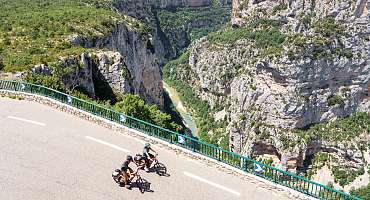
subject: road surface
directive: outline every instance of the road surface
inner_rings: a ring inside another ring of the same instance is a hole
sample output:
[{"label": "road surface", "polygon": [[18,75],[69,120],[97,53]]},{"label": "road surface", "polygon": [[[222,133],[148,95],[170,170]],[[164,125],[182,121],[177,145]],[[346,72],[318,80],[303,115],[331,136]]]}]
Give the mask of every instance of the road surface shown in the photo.
[{"label": "road surface", "polygon": [[161,177],[153,173],[147,173],[141,170],[141,176],[150,183],[150,190],[143,194],[136,188],[129,190],[116,186],[111,177],[111,172],[120,165],[124,158],[129,154],[142,153],[143,141],[127,136],[123,133],[118,133],[95,124],[40,104],[26,101],[13,100],[8,98],[0,98],[0,199],[4,200],[53,199],[78,199],[101,200],[105,199],[114,200],[130,199],[161,200],[235,200],[243,199],[272,200],[288,199],[265,189],[258,188],[253,184],[234,176],[197,162],[177,155],[173,152],[157,147],[159,154],[159,160],[167,167],[169,176]]}]

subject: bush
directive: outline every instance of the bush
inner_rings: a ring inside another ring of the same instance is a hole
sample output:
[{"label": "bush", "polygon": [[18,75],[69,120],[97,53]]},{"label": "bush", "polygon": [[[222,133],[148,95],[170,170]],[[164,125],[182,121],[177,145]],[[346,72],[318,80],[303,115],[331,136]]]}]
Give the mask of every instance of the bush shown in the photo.
[{"label": "bush", "polygon": [[344,100],[341,96],[337,95],[330,95],[327,100],[329,106],[339,105],[343,105],[344,104]]},{"label": "bush", "polygon": [[56,75],[50,76],[41,75],[37,74],[29,73],[26,76],[26,80],[27,82],[39,85],[43,85],[43,86],[47,87],[63,92],[65,92],[65,86],[63,82],[61,81],[60,77],[54,76]]},{"label": "bush", "polygon": [[207,7],[192,8],[188,7],[178,8],[172,11],[166,10],[160,10],[158,13],[158,17],[162,28],[169,29],[181,27],[194,21],[208,21],[211,26],[225,22],[229,20],[230,16],[230,8],[224,7],[211,6]]},{"label": "bush", "polygon": [[162,127],[170,129],[174,131],[178,131],[182,129],[183,128],[179,125],[174,123],[172,120],[170,115],[165,113],[161,112],[156,105],[150,105],[146,104],[144,100],[142,100],[139,96],[135,95],[127,94],[128,95],[124,95],[122,101],[117,102],[113,107],[114,109],[124,113],[127,115],[134,117],[147,122],[155,124]]},{"label": "bush", "polygon": [[272,12],[274,13],[272,14],[275,14],[280,11],[284,10],[288,8],[288,5],[286,3],[282,3],[274,7]]},{"label": "bush", "polygon": [[364,174],[364,169],[362,168],[358,170],[353,169],[343,168],[336,166],[334,167],[333,167],[332,171],[334,178],[335,182],[339,183],[340,186],[344,186],[347,185],[352,182],[359,176]]},{"label": "bush", "polygon": [[370,183],[368,186],[360,188],[361,189],[353,190],[350,192],[351,194],[356,196],[364,200],[370,200]]},{"label": "bush", "polygon": [[317,21],[314,25],[315,32],[320,34],[327,38],[333,37],[337,37],[343,34],[344,32],[344,28],[343,26],[336,22],[335,18],[330,16],[331,17],[326,17]]}]

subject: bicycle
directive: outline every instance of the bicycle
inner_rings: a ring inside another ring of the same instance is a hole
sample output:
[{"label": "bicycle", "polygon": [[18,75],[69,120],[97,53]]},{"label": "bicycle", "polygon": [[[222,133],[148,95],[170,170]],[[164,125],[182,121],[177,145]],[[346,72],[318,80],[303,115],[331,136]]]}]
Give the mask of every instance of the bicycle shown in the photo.
[{"label": "bicycle", "polygon": [[158,154],[156,154],[151,160],[150,165],[154,166],[152,168],[159,176],[163,176],[167,174],[167,169],[165,165],[159,162],[157,158]]}]

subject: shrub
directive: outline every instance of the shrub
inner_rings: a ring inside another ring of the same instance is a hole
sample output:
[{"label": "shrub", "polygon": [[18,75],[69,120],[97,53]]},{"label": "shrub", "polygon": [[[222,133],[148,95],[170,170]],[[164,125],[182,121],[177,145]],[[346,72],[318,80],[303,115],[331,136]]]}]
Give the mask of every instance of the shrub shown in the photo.
[{"label": "shrub", "polygon": [[282,3],[274,7],[272,12],[274,13],[272,14],[275,14],[280,11],[287,9],[288,7],[286,3]]},{"label": "shrub", "polygon": [[344,100],[341,96],[337,95],[330,95],[327,100],[329,106],[339,105],[343,105],[344,104]]},{"label": "shrub", "polygon": [[360,188],[359,189],[350,191],[351,194],[356,196],[360,198],[365,200],[369,200],[370,198],[370,183],[368,186]]},{"label": "shrub", "polygon": [[345,168],[344,168],[336,166],[334,167],[333,167],[332,171],[335,181],[339,183],[339,185],[343,186],[347,185],[356,179],[356,177],[357,177],[364,174],[364,169],[362,168],[358,170]]}]

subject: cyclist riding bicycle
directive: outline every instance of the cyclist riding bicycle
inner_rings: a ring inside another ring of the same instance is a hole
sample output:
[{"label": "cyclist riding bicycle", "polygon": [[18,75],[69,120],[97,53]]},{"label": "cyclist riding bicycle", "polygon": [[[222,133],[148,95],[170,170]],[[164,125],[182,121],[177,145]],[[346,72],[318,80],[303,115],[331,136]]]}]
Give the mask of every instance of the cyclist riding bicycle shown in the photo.
[{"label": "cyclist riding bicycle", "polygon": [[151,148],[149,143],[146,143],[143,150],[143,156],[145,159],[146,164],[145,167],[145,171],[148,172],[151,167],[152,162],[155,157],[154,155],[149,152],[151,151],[157,154],[157,152]]},{"label": "cyclist riding bicycle", "polygon": [[133,159],[135,164],[136,164],[139,169],[143,169],[146,164],[146,160],[145,157],[140,154],[136,154]]},{"label": "cyclist riding bicycle", "polygon": [[126,159],[122,165],[121,166],[121,170],[124,177],[124,180],[125,186],[127,189],[131,189],[131,188],[130,184],[129,184],[135,175],[134,171],[129,167],[129,164],[134,161],[133,160],[132,156],[128,155],[126,158]]}]

